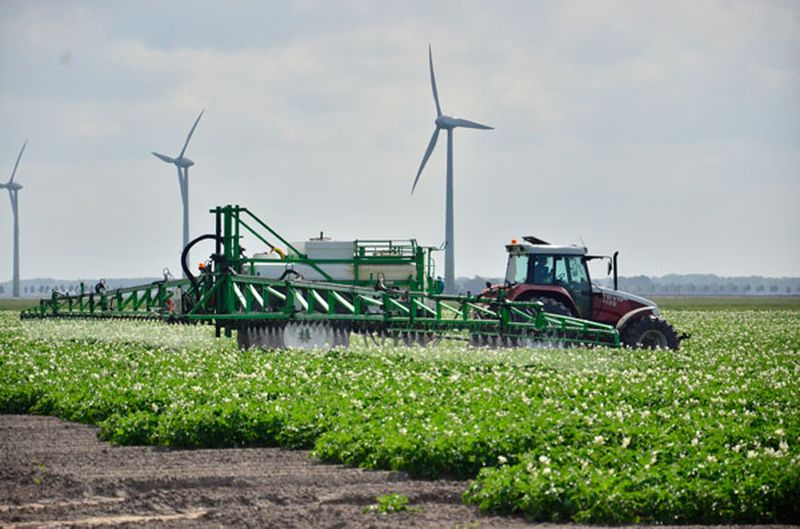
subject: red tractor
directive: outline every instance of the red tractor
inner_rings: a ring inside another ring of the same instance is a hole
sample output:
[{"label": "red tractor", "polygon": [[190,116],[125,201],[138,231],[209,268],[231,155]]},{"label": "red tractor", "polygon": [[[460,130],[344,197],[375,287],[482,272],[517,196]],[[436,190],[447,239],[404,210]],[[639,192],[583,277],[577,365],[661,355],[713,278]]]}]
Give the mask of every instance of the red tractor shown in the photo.
[{"label": "red tractor", "polygon": [[[686,335],[679,336],[671,325],[661,317],[657,305],[648,299],[618,290],[617,269],[617,252],[612,256],[588,255],[585,247],[553,245],[535,237],[527,236],[521,242],[514,240],[506,246],[509,257],[504,285],[489,286],[483,293],[483,297],[497,297],[502,291],[506,299],[514,301],[540,301],[547,312],[581,318],[615,326],[619,333],[623,344],[632,347],[678,349],[681,341]],[[613,270],[614,289],[592,285],[587,264],[590,260],[608,260],[609,275]]]}]

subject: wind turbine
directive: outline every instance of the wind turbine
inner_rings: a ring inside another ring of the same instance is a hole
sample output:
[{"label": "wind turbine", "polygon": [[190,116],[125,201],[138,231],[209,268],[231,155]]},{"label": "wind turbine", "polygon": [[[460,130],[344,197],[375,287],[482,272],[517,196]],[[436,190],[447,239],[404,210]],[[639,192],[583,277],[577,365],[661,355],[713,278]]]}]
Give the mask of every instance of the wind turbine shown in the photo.
[{"label": "wind turbine", "polygon": [[27,144],[27,139],[23,145],[18,155],[10,179],[6,184],[0,183],[0,188],[7,189],[9,193],[13,216],[13,268],[12,291],[12,296],[18,298],[20,293],[19,262],[19,240],[18,207],[18,191],[24,187],[20,184],[13,181],[22,155]]},{"label": "wind turbine", "polygon": [[460,127],[478,129],[494,129],[491,127],[467,120],[443,115],[439,101],[433,66],[431,46],[429,44],[429,62],[432,90],[437,112],[434,131],[422,160],[412,187],[412,195],[416,187],[422,172],[435,147],[441,130],[447,130],[447,167],[446,190],[445,253],[445,285],[444,292],[448,294],[455,294],[454,247],[453,202],[453,129]]},{"label": "wind turbine", "polygon": [[189,241],[189,218],[188,213],[189,209],[188,192],[188,171],[189,167],[193,166],[194,162],[184,156],[191,138],[200,119],[204,113],[205,109],[203,109],[196,119],[187,137],[184,145],[179,155],[174,158],[156,152],[152,152],[153,155],[165,162],[175,165],[177,169],[183,205],[183,242],[182,249],[185,248]]}]

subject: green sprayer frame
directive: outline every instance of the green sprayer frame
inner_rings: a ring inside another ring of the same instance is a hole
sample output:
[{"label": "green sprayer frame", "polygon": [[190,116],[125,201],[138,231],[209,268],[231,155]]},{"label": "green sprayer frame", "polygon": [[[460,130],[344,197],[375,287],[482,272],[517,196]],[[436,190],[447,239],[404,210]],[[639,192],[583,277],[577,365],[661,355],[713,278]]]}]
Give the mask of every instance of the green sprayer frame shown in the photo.
[{"label": "green sprayer frame", "polygon": [[[183,252],[183,266],[187,279],[158,281],[147,285],[75,295],[57,295],[22,313],[22,318],[132,318],[155,319],[177,323],[207,323],[215,325],[217,335],[238,332],[240,345],[281,345],[279,337],[288,324],[326,327],[342,334],[357,333],[391,338],[406,343],[426,344],[442,338],[466,340],[475,345],[532,346],[551,343],[620,347],[618,331],[608,325],[545,312],[539,302],[512,302],[503,299],[434,294],[430,249],[419,246],[412,240],[400,245],[390,241],[356,241],[354,259],[348,262],[356,272],[350,282],[334,281],[323,266],[332,262],[309,259],[246,208],[231,205],[211,210],[215,217],[215,233],[195,238]],[[291,250],[280,258],[290,272],[295,264],[303,264],[317,270],[326,280],[309,282],[291,273],[281,280],[258,276],[257,266],[263,259],[247,257],[241,244],[244,233],[249,233],[271,250],[276,248],[269,240],[277,240]],[[381,263],[415,265],[409,277],[387,284],[380,278],[358,276],[359,265]],[[193,245],[204,239],[214,239],[215,250],[204,270],[195,278],[186,264],[186,256]]]}]

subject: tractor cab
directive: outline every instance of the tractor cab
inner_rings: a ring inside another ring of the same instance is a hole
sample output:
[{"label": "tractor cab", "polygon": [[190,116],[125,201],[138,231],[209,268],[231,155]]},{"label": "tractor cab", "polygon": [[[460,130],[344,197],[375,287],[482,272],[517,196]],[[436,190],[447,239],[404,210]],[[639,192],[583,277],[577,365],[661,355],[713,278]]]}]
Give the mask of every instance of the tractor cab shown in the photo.
[{"label": "tractor cab", "polygon": [[552,245],[538,239],[530,237],[533,242],[512,241],[507,247],[509,255],[505,280],[507,286],[512,287],[519,285],[536,285],[536,291],[541,295],[551,294],[553,299],[559,299],[561,304],[565,305],[571,314],[583,318],[591,318],[593,311],[592,286],[586,259],[586,249],[582,247]]}]

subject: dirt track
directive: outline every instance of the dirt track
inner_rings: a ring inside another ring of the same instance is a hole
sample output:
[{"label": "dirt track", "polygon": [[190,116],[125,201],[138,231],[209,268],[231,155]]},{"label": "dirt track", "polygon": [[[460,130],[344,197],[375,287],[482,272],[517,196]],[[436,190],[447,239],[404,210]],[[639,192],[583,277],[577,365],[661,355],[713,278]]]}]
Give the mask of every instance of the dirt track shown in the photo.
[{"label": "dirt track", "polygon": [[[0,525],[11,527],[247,527],[531,527],[522,520],[481,516],[475,508],[461,504],[460,495],[467,485],[463,482],[441,480],[431,481],[409,480],[403,473],[366,471],[334,465],[317,464],[307,452],[276,449],[171,450],[148,447],[120,447],[97,441],[94,428],[45,417],[0,415]],[[388,493],[405,494],[420,511],[380,515],[362,512],[365,506],[375,503],[376,496]]]}]

